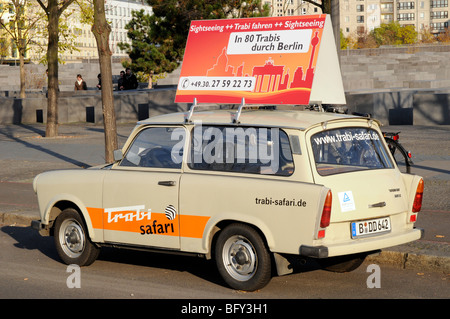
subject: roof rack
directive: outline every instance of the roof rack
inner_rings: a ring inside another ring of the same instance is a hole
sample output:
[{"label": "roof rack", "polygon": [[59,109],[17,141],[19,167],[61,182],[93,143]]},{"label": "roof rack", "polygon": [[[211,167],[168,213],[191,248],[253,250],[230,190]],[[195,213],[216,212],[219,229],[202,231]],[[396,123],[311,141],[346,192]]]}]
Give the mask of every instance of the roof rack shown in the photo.
[{"label": "roof rack", "polygon": [[194,100],[192,106],[191,106],[188,114],[186,118],[185,119],[185,123],[189,123],[193,122],[191,120],[194,110],[194,109],[197,105],[197,98],[194,98]]},{"label": "roof rack", "polygon": [[239,121],[239,118],[241,114],[242,108],[246,106],[245,103],[245,98],[242,98],[241,103],[239,106],[238,110],[235,114],[235,116],[233,120],[233,123],[237,124],[241,123]]},{"label": "roof rack", "polygon": [[[242,98],[241,103],[238,108],[234,116],[232,123],[237,124],[241,123],[239,121],[239,120],[242,110],[245,107],[256,107],[253,105],[246,105],[245,102],[245,98]],[[191,106],[189,111],[185,118],[185,123],[192,123],[191,117],[193,116],[194,110],[198,104],[197,99],[198,98],[194,98],[193,103]]]}]

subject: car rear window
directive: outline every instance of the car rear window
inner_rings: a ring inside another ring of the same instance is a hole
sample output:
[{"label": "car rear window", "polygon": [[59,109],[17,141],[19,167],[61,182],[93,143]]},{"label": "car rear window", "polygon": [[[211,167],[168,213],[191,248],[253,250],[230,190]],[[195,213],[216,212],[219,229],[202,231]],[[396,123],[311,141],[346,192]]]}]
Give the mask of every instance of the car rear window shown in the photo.
[{"label": "car rear window", "polygon": [[368,128],[349,127],[345,128],[335,129],[320,132],[311,136],[311,143],[317,170],[320,175],[324,176],[361,170],[382,169],[394,167],[388,154],[377,131]]},{"label": "car rear window", "polygon": [[192,131],[191,151],[189,165],[190,169],[247,173],[262,174],[284,176],[291,176],[294,170],[294,165],[288,135],[283,131],[277,128],[239,127],[205,126],[196,126]]}]

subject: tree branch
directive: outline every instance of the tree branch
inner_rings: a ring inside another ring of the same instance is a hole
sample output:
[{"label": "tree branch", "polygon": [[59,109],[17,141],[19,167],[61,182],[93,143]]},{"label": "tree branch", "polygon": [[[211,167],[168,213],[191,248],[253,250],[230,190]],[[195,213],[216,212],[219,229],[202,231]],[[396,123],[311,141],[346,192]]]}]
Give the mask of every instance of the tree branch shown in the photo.
[{"label": "tree branch", "polygon": [[41,0],[37,0],[38,4],[39,4],[46,14],[48,17],[49,13],[48,8],[45,6]]},{"label": "tree branch", "polygon": [[325,1],[317,2],[313,0],[302,0],[305,2],[309,3],[318,7],[322,10],[322,14],[324,10],[324,5]]},{"label": "tree branch", "polygon": [[[66,0],[59,9],[58,12],[58,18],[66,8],[74,2],[74,0]],[[41,0],[36,0],[39,1]]]}]

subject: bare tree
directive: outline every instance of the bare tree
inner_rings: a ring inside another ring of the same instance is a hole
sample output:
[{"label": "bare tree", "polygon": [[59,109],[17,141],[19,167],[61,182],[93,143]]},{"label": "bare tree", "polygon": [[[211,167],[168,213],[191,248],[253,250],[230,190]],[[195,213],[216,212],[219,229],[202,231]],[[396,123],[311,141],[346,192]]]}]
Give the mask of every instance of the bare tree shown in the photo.
[{"label": "bare tree", "polygon": [[111,28],[106,19],[105,12],[105,1],[101,0],[94,0],[94,23],[92,27],[92,31],[95,37],[97,44],[102,82],[101,92],[102,100],[102,104],[105,138],[105,159],[106,163],[110,163],[114,161],[113,152],[118,146],[116,124],[116,119],[114,107],[112,77],[111,55],[112,55],[109,44],[109,36],[111,32]]},{"label": "bare tree", "polygon": [[[3,32],[7,34],[14,44],[13,49],[17,49],[19,58],[20,72],[20,98],[26,98],[25,87],[25,56],[29,45],[32,40],[30,33],[34,28],[37,22],[42,19],[42,16],[35,12],[29,14],[32,9],[30,0],[13,0],[8,3],[6,8],[3,9],[0,15],[0,26]],[[4,12],[13,12],[13,14],[3,19]]]}]

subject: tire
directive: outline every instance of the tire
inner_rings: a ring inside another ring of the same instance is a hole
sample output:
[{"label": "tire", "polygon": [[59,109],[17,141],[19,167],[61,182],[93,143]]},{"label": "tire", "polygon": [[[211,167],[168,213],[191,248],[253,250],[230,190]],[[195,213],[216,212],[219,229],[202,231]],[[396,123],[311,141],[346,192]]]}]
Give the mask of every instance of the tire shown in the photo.
[{"label": "tire", "polygon": [[410,164],[408,155],[406,151],[397,142],[390,138],[385,138],[386,142],[388,146],[389,150],[394,158],[399,169],[402,173],[411,173],[411,166]]},{"label": "tire", "polygon": [[99,255],[100,249],[93,244],[88,237],[86,227],[79,213],[74,208],[67,208],[61,212],[61,214],[56,219],[54,227],[54,238],[57,252],[65,264],[76,264],[80,266],[87,266],[93,263]]},{"label": "tire", "polygon": [[333,272],[340,273],[350,272],[358,268],[364,261],[367,255],[362,253],[363,254],[357,254],[340,256],[323,259],[319,259],[318,261],[322,268],[329,271]]},{"label": "tire", "polygon": [[244,224],[232,224],[221,231],[217,239],[215,253],[215,259],[219,273],[227,284],[231,287],[238,290],[251,291],[260,289],[267,285],[271,278],[271,261],[270,254],[265,243],[256,230],[249,226]]}]

